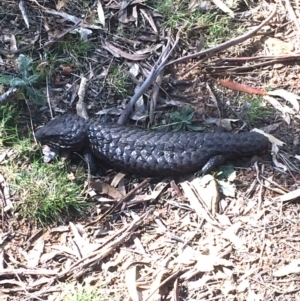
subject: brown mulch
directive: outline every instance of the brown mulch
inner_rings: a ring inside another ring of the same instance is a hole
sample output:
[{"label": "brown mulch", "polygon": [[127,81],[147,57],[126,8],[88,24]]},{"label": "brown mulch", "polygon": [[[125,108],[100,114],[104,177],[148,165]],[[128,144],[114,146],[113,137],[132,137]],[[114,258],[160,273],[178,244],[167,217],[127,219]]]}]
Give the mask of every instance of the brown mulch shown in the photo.
[{"label": "brown mulch", "polygon": [[[299,7],[290,2],[254,3],[240,6],[233,20],[237,27],[243,25],[246,32],[261,24],[277,7],[273,18],[260,30],[261,36],[251,36],[245,40],[219,50],[213,48],[229,40],[225,37],[216,44],[199,50],[198,40],[209,37],[209,28],[200,26],[188,32],[185,27],[177,37],[177,32],[166,27],[164,20],[152,7],[150,1],[62,1],[22,1],[26,11],[23,17],[17,1],[9,0],[0,2],[0,69],[2,74],[17,74],[16,61],[19,54],[31,55],[36,66],[46,74],[48,85],[39,87],[50,103],[41,107],[29,103],[27,108],[35,127],[50,118],[49,104],[54,115],[75,110],[79,99],[90,116],[110,114],[111,119],[117,120],[132,96],[148,76],[167,45],[175,46],[167,61],[179,61],[166,67],[158,84],[161,88],[158,94],[152,93],[156,85],[151,85],[137,102],[128,122],[151,128],[157,124],[168,123],[170,114],[188,104],[195,110],[194,123],[214,124],[238,119],[237,128],[243,127],[243,105],[247,98],[244,92],[232,91],[220,84],[219,80],[224,79],[266,91],[283,90],[293,93],[287,97],[278,97],[274,115],[245,126],[261,128],[286,143],[277,159],[286,166],[290,162],[294,164],[285,171],[268,157],[253,167],[240,167],[230,172],[230,180],[222,180],[219,175],[207,176],[202,179],[193,176],[179,179],[149,180],[112,172],[102,181],[94,181],[91,186],[102,190],[102,194],[86,187],[85,193],[93,197],[95,210],[83,220],[70,221],[68,225],[60,225],[42,229],[14,214],[10,186],[1,170],[2,157],[0,153],[0,198],[1,202],[0,253],[0,300],[76,300],[69,297],[76,290],[97,291],[97,300],[275,300],[300,300],[299,221],[299,160],[293,156],[299,152],[299,115],[293,97],[299,94],[299,28],[290,8],[299,17]],[[125,91],[116,88],[112,75],[115,70],[126,75]],[[90,48],[75,57],[73,52],[79,38],[85,39]],[[222,17],[228,17],[219,8],[212,6],[212,10]],[[70,48],[57,52],[62,41],[67,42]],[[271,107],[269,93],[260,99]],[[84,77],[87,81],[86,88],[79,87]],[[149,116],[149,109],[152,105],[154,114]],[[191,59],[181,59],[199,53]],[[194,1],[189,1],[190,6],[196,7]],[[0,85],[1,94],[5,92],[4,87]],[[215,49],[203,55],[207,49]]]}]

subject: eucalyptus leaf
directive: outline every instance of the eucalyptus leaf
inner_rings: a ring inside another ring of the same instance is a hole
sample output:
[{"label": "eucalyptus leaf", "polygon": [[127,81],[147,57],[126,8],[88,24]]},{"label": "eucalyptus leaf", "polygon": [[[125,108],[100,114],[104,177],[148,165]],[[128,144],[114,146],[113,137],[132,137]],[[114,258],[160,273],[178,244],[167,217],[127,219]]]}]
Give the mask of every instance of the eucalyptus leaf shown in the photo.
[{"label": "eucalyptus leaf", "polygon": [[234,183],[229,182],[222,180],[218,180],[218,183],[221,190],[224,195],[230,197],[235,197],[236,191],[236,187]]}]

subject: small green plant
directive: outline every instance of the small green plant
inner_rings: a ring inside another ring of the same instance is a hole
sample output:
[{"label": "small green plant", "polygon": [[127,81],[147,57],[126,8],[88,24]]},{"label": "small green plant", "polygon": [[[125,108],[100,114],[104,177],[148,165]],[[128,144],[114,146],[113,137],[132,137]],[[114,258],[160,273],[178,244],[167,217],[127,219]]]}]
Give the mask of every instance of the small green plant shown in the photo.
[{"label": "small green plant", "polygon": [[101,298],[101,297],[97,291],[92,289],[93,288],[86,289],[82,287],[80,288],[75,288],[73,287],[72,291],[66,296],[63,299],[63,301],[99,301],[110,300],[106,298]]},{"label": "small green plant", "polygon": [[18,67],[21,77],[12,76],[10,75],[4,75],[0,76],[0,84],[7,85],[12,88],[16,88],[27,98],[37,104],[43,104],[45,101],[43,96],[39,92],[34,89],[33,85],[37,83],[40,77],[40,73],[33,73],[32,62],[26,55],[20,54],[18,58]]},{"label": "small green plant", "polygon": [[171,124],[174,131],[192,131],[196,132],[199,131],[203,131],[203,127],[192,124],[192,121],[194,117],[195,113],[191,107],[187,106],[184,106],[181,111],[173,112],[170,115],[170,124]]},{"label": "small green plant", "polygon": [[180,131],[184,130],[191,131],[202,131],[204,127],[197,126],[192,124],[192,121],[195,113],[191,107],[187,106],[184,106],[181,111],[178,111],[170,113],[170,123],[167,125],[171,125],[173,130],[176,131]]},{"label": "small green plant", "polygon": [[250,107],[248,111],[246,116],[246,120],[250,123],[256,122],[257,120],[267,118],[271,116],[274,114],[274,110],[266,106],[261,97],[247,96],[244,99],[244,101],[249,103]]},{"label": "small green plant", "polygon": [[165,130],[165,128],[170,128],[174,131],[203,131],[204,128],[200,126],[193,125],[192,121],[195,113],[192,108],[188,106],[184,106],[181,110],[170,113],[169,122],[165,124],[153,127],[152,129],[157,130]]},{"label": "small green plant", "polygon": [[63,284],[62,287],[61,300],[66,301],[109,301],[120,300],[123,298],[120,298],[122,293],[119,289],[104,287],[99,287],[96,283],[96,285],[87,284],[84,279],[82,282],[72,282]]}]

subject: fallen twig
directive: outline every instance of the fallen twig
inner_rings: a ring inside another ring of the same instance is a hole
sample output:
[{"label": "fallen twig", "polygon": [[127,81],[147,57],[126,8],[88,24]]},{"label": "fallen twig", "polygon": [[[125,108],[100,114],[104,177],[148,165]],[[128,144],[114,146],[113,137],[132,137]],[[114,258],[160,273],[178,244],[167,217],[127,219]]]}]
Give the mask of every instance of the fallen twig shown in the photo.
[{"label": "fallen twig", "polygon": [[295,24],[297,28],[298,32],[299,35],[300,31],[300,25],[296,15],[292,6],[289,0],[285,0],[286,6],[286,8],[289,14],[291,19]]},{"label": "fallen twig", "polygon": [[36,50],[40,50],[46,47],[48,47],[52,45],[60,40],[67,34],[77,28],[81,22],[82,21],[77,21],[74,25],[67,29],[63,32],[55,37],[55,39],[53,39],[47,42],[41,47]]},{"label": "fallen twig", "polygon": [[118,124],[124,125],[127,121],[132,111],[132,109],[139,98],[143,95],[145,91],[153,82],[165,67],[167,63],[166,62],[168,58],[173,51],[179,40],[179,36],[178,35],[170,51],[168,51],[169,49],[170,43],[170,39],[168,39],[168,42],[165,48],[161,54],[157,62],[156,62],[149,75],[142,85],[133,96],[130,100],[126,107],[126,108],[122,113],[118,120]]},{"label": "fallen twig", "polygon": [[[263,21],[260,25],[240,36],[232,39],[209,49],[198,52],[194,54],[188,55],[178,59],[172,61],[168,63],[165,67],[175,64],[181,63],[189,60],[195,58],[200,58],[206,56],[211,55],[224,50],[230,47],[240,43],[252,37],[265,25],[274,17],[276,13],[276,8],[270,15],[268,18]],[[198,67],[196,63],[193,67],[193,68]]]},{"label": "fallen twig", "polygon": [[87,85],[87,78],[83,76],[81,76],[81,80],[78,92],[78,101],[76,105],[76,110],[78,115],[83,118],[87,120],[89,119],[88,115],[84,101],[85,94]]},{"label": "fallen twig", "polygon": [[[297,55],[285,56],[279,57],[274,57],[273,61],[272,59],[268,61],[262,62],[256,64],[245,66],[208,66],[207,65],[206,70],[217,72],[243,72],[255,69],[272,65],[285,62],[291,61],[295,61],[300,59],[300,54]],[[253,61],[256,59],[254,58],[251,60]],[[262,58],[258,59],[261,60],[261,59]]]},{"label": "fallen twig", "polygon": [[138,190],[142,188],[151,181],[151,178],[146,178],[143,182],[138,185],[118,201],[117,201],[115,205],[113,206],[99,218],[91,223],[90,223],[86,226],[90,226],[92,224],[93,224],[97,223],[101,221],[113,212],[124,202],[130,199]]},{"label": "fallen twig", "polygon": [[152,97],[151,97],[149,114],[150,118],[150,123],[152,124],[154,121],[154,113],[157,105],[157,101],[159,94],[161,83],[162,83],[164,70],[162,70],[160,74],[157,76],[152,93]]},{"label": "fallen twig", "polygon": [[[14,88],[12,87],[10,88],[4,93],[0,96],[0,105],[2,105],[6,104],[9,100],[11,96],[12,95],[13,95],[17,92],[17,88]],[[0,53],[1,55],[1,51],[0,49]]]},{"label": "fallen twig", "polygon": [[77,269],[91,268],[93,265],[102,260],[107,256],[111,254],[114,249],[121,245],[124,241],[128,239],[134,234],[134,230],[137,229],[154,209],[150,209],[141,216],[135,219],[127,228],[124,233],[109,244],[103,249],[98,250],[94,252],[87,257],[81,259],[76,262],[71,266],[67,268],[63,271],[57,275],[57,278],[61,278],[65,277],[69,274]]},{"label": "fallen twig", "polygon": [[[124,125],[127,121],[132,111],[132,109],[137,100],[142,96],[144,92],[153,82],[165,67],[175,64],[181,63],[194,58],[198,58],[210,56],[214,55],[217,52],[222,51],[230,47],[240,43],[248,39],[257,33],[259,29],[260,29],[272,19],[276,13],[276,8],[265,21],[264,21],[258,26],[246,33],[236,38],[230,40],[214,47],[206,50],[195,53],[172,61],[168,63],[165,62],[169,56],[178,42],[179,38],[178,35],[172,48],[166,56],[165,54],[170,43],[169,40],[165,49],[161,55],[159,59],[153,67],[151,72],[143,84],[133,96],[127,105],[126,109],[123,112],[119,118],[118,123]],[[188,72],[190,71],[203,62],[201,61],[189,68]]]},{"label": "fallen twig", "polygon": [[43,269],[7,269],[3,269],[1,270],[0,271],[0,276],[4,276],[13,275],[11,276],[18,275],[39,275],[48,276],[52,276],[57,274],[57,271],[53,270]]},{"label": "fallen twig", "polygon": [[279,62],[284,62],[290,60],[294,60],[300,58],[300,54],[296,54],[292,53],[294,54],[288,54],[276,56],[264,56],[244,57],[236,57],[224,58],[214,61],[215,64],[219,64],[219,65],[226,62],[242,62],[259,61],[272,60],[276,60]]}]

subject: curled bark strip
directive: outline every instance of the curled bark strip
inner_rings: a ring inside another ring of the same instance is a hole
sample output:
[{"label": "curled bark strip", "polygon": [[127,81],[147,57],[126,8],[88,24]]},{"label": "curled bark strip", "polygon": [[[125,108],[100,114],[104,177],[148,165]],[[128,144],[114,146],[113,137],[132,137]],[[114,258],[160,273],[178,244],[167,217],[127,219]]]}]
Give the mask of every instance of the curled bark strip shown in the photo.
[{"label": "curled bark strip", "polygon": [[248,93],[250,94],[265,95],[267,94],[267,92],[263,90],[258,88],[254,88],[247,85],[240,84],[226,79],[222,79],[218,81],[221,85],[234,91],[238,91]]}]

